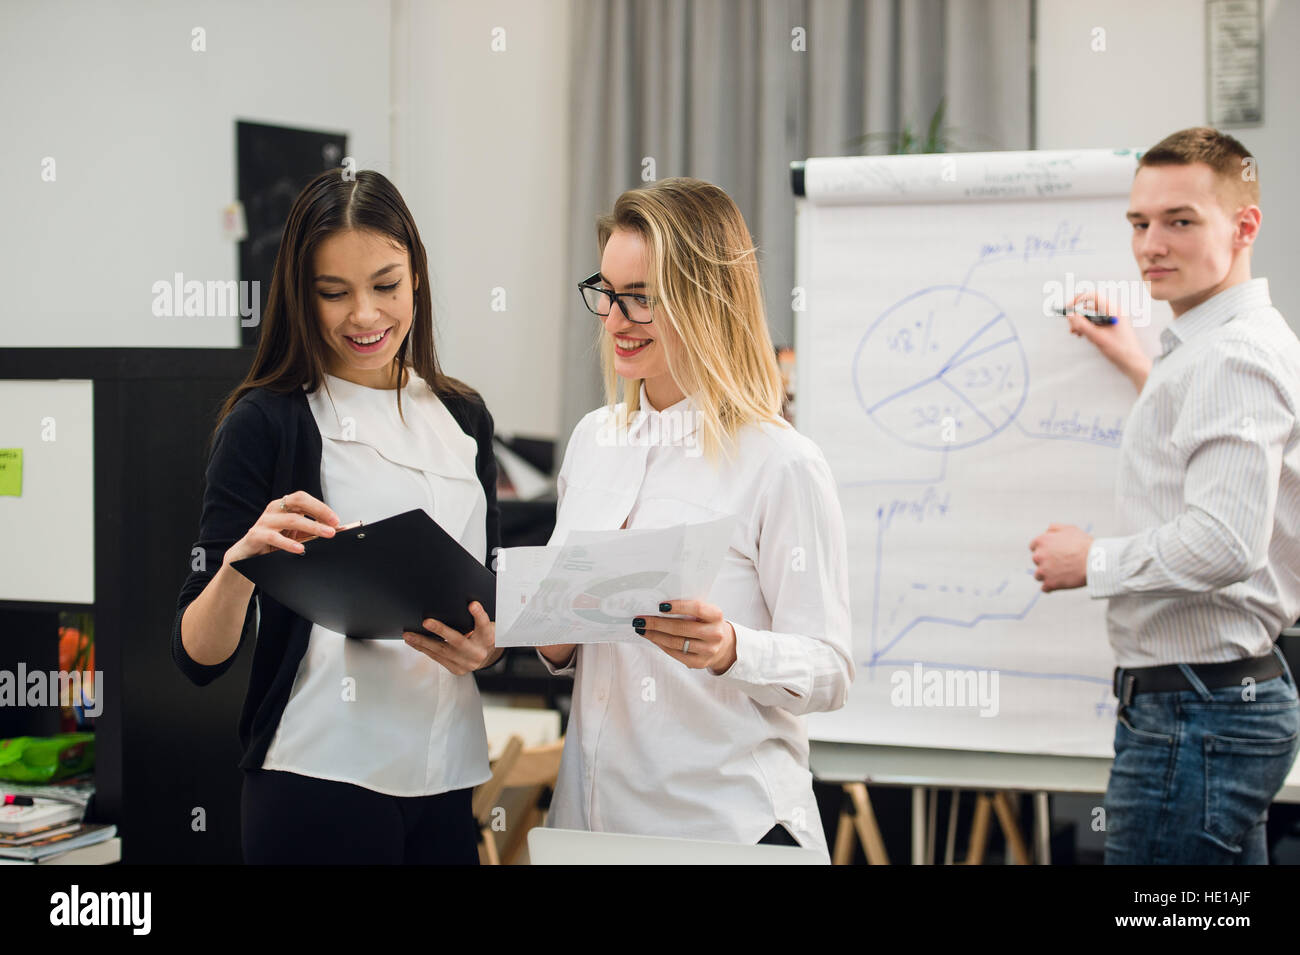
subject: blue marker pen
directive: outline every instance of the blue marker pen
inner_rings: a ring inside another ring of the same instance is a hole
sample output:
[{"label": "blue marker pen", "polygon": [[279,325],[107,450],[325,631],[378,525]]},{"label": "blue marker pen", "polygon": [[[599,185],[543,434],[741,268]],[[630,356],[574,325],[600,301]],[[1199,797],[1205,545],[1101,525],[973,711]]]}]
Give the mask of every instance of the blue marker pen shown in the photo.
[{"label": "blue marker pen", "polygon": [[1102,315],[1077,309],[1054,308],[1055,312],[1062,316],[1067,316],[1071,310],[1085,318],[1096,325],[1112,325],[1117,324],[1118,318],[1114,316]]}]

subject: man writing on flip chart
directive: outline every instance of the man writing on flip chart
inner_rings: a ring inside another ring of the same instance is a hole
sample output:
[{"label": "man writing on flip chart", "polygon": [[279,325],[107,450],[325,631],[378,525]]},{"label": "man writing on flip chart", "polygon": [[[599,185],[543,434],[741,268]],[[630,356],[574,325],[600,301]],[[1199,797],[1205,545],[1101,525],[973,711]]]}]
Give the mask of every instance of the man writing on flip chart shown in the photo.
[{"label": "man writing on flip chart", "polygon": [[[1240,142],[1211,128],[1192,128],[1170,135],[1141,157],[1130,195],[1133,255],[1154,299],[1169,301],[1175,321],[1161,334],[1162,354],[1152,362],[1143,355],[1127,317],[1102,325],[1071,314],[1071,332],[1090,340],[1140,391],[1124,430],[1116,489],[1117,536],[1095,539],[1077,527],[1054,524],[1029,544],[1043,591],[1087,587],[1090,597],[1108,598],[1107,633],[1117,658],[1115,758],[1105,799],[1107,864],[1265,864],[1267,810],[1295,760],[1300,720],[1295,682],[1274,642],[1300,611],[1300,342],[1270,301],[1267,280],[1251,278],[1250,256],[1261,222],[1256,161]],[[1104,315],[1117,315],[1106,300],[1086,292],[1071,304]]]}]

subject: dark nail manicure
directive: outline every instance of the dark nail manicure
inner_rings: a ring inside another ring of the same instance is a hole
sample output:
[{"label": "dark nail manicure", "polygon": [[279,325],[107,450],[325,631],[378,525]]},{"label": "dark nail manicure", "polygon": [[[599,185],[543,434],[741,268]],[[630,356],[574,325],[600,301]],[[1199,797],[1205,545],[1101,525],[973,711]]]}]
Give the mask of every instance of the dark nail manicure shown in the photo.
[{"label": "dark nail manicure", "polygon": [[647,630],[643,627],[636,627],[634,631],[640,635],[644,635]]},{"label": "dark nail manicure", "polygon": [[636,617],[632,622],[633,628],[645,628],[645,620],[641,617]]},{"label": "dark nail manicure", "polygon": [[671,602],[664,602],[659,605],[660,612],[671,612]]}]

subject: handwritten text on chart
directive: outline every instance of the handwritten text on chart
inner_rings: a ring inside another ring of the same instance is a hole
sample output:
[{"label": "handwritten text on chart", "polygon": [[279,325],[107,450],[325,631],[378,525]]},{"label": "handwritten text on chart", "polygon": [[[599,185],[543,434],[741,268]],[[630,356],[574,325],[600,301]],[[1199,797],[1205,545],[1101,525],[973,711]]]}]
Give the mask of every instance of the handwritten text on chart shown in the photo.
[{"label": "handwritten text on chart", "polygon": [[933,487],[928,487],[916,498],[895,498],[878,508],[877,516],[882,530],[889,528],[896,516],[905,516],[918,523],[924,523],[927,517],[945,517],[950,507],[951,491],[942,494]]},{"label": "handwritten text on chart", "polygon": [[1120,447],[1123,431],[1121,418],[1115,418],[1113,425],[1103,426],[1100,415],[1093,415],[1090,421],[1083,419],[1077,408],[1069,417],[1057,415],[1057,403],[1053,402],[1050,412],[1038,420],[1039,436],[1068,438],[1090,442],[1110,447]]},{"label": "handwritten text on chart", "polygon": [[1019,243],[1007,236],[1000,240],[981,243],[977,257],[980,263],[1008,258],[1022,258],[1025,262],[1032,259],[1051,258],[1063,254],[1070,254],[1083,251],[1080,247],[1083,227],[1063,220],[1051,235],[1046,236],[1027,232]]}]

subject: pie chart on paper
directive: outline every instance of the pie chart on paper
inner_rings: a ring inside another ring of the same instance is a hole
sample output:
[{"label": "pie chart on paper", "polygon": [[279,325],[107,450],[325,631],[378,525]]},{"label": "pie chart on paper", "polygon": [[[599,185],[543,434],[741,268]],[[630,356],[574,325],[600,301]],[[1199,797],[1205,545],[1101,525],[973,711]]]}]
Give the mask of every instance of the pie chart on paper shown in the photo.
[{"label": "pie chart on paper", "polygon": [[663,571],[646,571],[604,580],[588,585],[585,590],[573,596],[569,608],[574,615],[588,622],[604,625],[617,625],[628,624],[632,615],[650,612],[647,608],[655,608],[663,598],[661,586],[670,574]]}]

